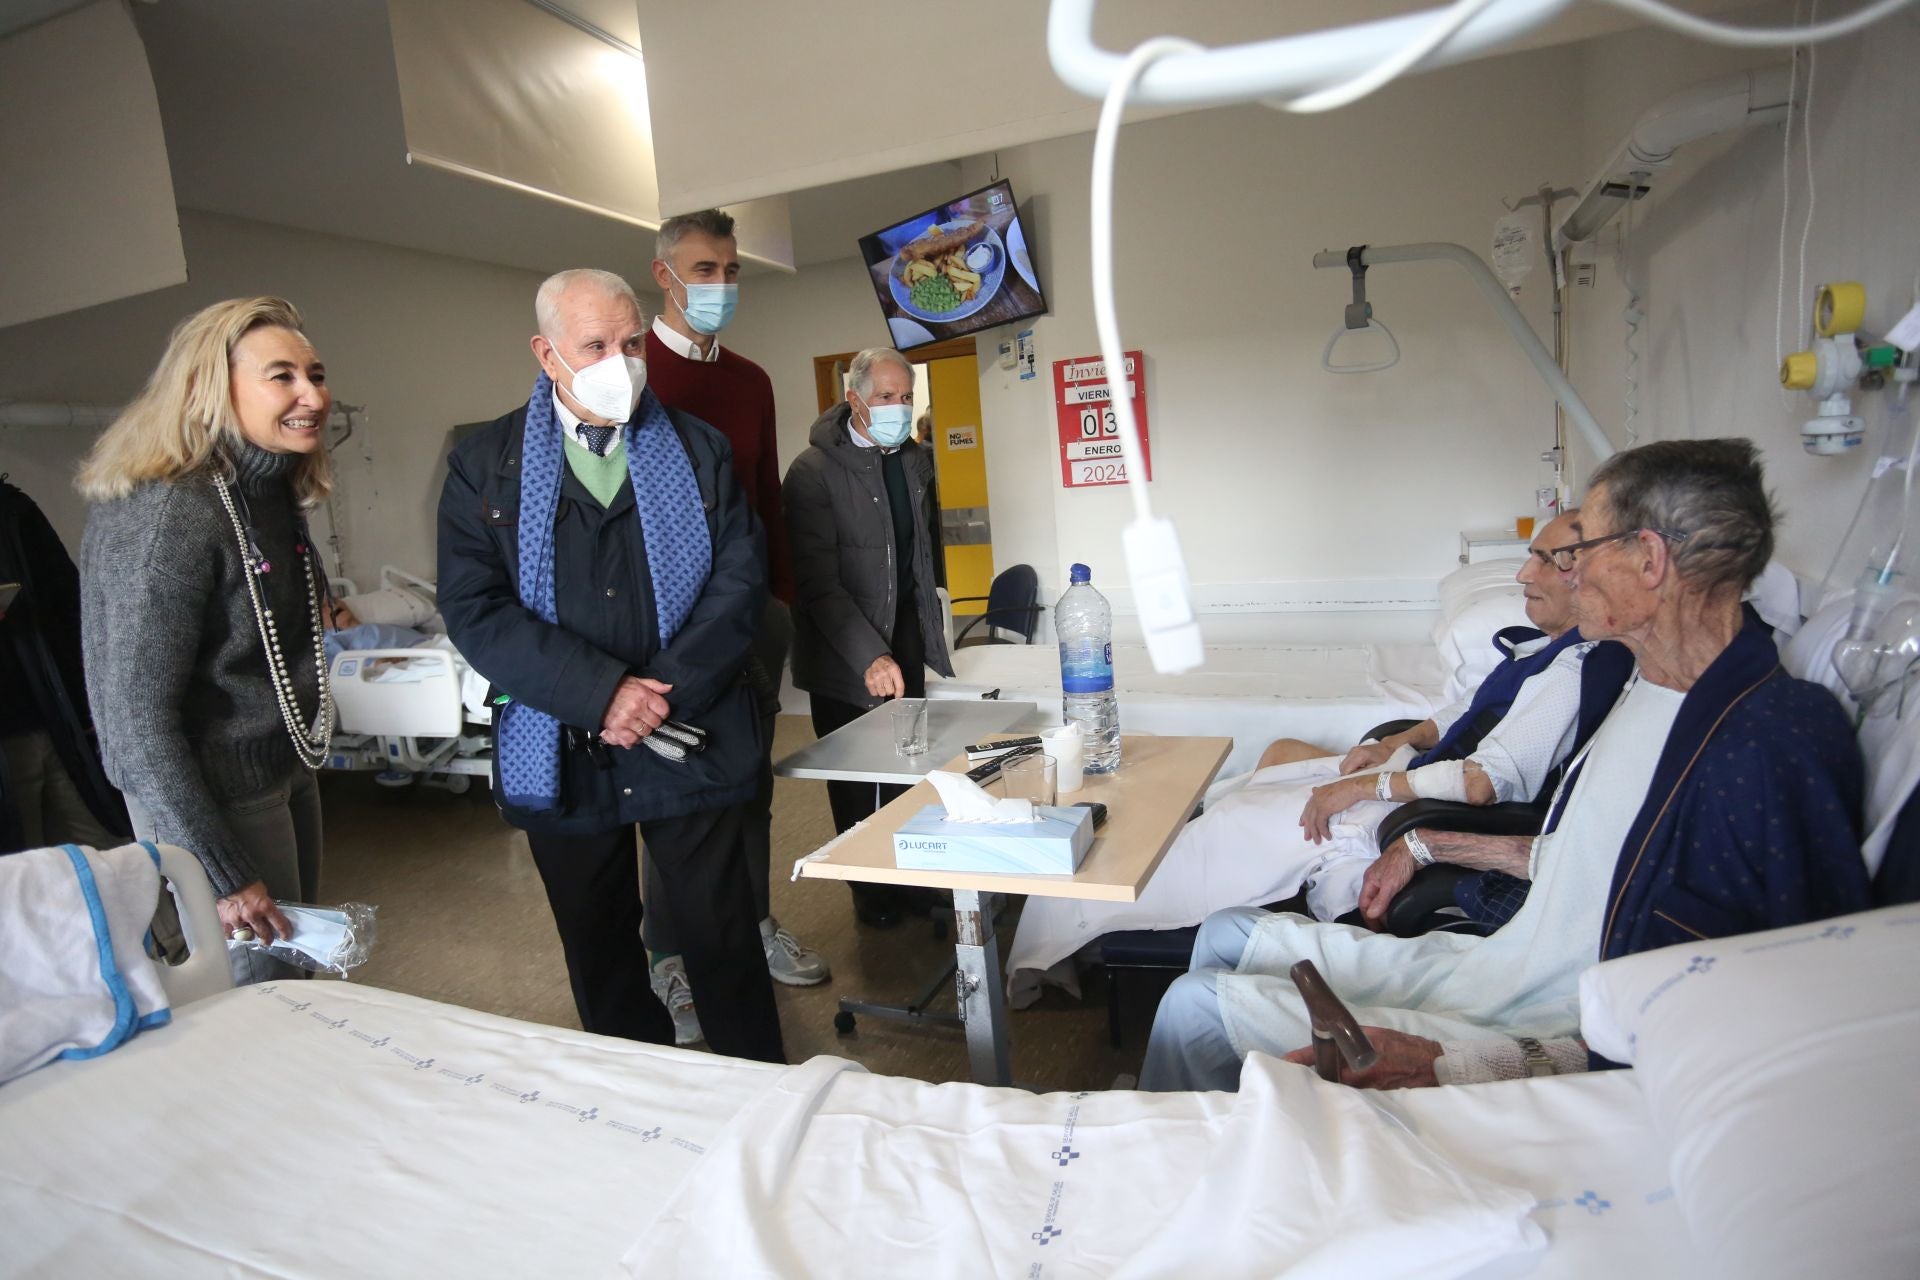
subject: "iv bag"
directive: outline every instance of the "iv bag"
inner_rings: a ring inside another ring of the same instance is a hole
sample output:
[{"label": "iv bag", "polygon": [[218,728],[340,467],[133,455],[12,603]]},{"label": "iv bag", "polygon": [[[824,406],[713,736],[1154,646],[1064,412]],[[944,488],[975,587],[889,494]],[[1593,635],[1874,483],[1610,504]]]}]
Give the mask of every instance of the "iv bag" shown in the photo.
[{"label": "iv bag", "polygon": [[1538,219],[1523,212],[1507,214],[1495,223],[1491,245],[1491,264],[1495,273],[1510,292],[1517,294],[1522,283],[1534,267],[1539,256],[1537,241]]},{"label": "iv bag", "polygon": [[1902,716],[1915,676],[1920,674],[1920,600],[1895,588],[1863,584],[1857,595],[1848,633],[1835,645],[1831,663],[1863,716]]}]

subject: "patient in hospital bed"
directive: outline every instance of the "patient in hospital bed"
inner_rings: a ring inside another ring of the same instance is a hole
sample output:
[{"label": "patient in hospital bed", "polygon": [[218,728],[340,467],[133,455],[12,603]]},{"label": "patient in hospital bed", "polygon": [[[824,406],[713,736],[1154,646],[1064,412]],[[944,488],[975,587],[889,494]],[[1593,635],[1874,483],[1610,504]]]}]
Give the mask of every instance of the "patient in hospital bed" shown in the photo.
[{"label": "patient in hospital bed", "polygon": [[[1784,672],[1767,625],[1745,610],[1741,596],[1771,555],[1774,516],[1755,448],[1749,440],[1662,441],[1617,455],[1596,472],[1571,542],[1554,548],[1554,564],[1572,577],[1575,620],[1586,636],[1623,642],[1637,660],[1635,679],[1567,770],[1538,838],[1425,832],[1431,858],[1507,870],[1534,882],[1511,922],[1487,938],[1440,933],[1405,939],[1278,914],[1231,908],[1208,918],[1195,943],[1193,969],[1176,980],[1161,1004],[1140,1079],[1143,1089],[1232,1088],[1248,1051],[1287,1055],[1310,1042],[1303,1007],[1287,975],[1296,962],[1310,959],[1362,1022],[1417,1038],[1388,1046],[1418,1071],[1431,1067],[1445,1044],[1476,1042],[1501,1047],[1571,1037],[1577,1028],[1578,972],[1588,964],[1676,943],[1761,930],[1865,909],[1870,898],[1860,840],[1863,764],[1846,715],[1826,690]],[[1387,898],[1413,871],[1414,850],[1401,840],[1369,868],[1363,901]]]},{"label": "patient in hospital bed", "polygon": [[[1376,857],[1376,828],[1399,804],[1426,797],[1478,804],[1545,799],[1556,771],[1598,723],[1619,692],[1631,665],[1625,651],[1614,645],[1594,659],[1572,623],[1571,588],[1549,563],[1549,549],[1571,540],[1572,511],[1541,528],[1518,574],[1528,616],[1539,630],[1511,628],[1497,637],[1506,659],[1470,696],[1411,729],[1337,754],[1270,765],[1214,788],[1205,813],[1186,827],[1136,902],[1114,903],[1035,897],[1026,903],[1010,957],[1014,1002],[1031,1002],[1045,972],[1103,934],[1124,929],[1173,929],[1197,924],[1213,911],[1286,899],[1305,887],[1309,908],[1318,919],[1335,919],[1356,909],[1366,869]],[[1044,977],[1071,986],[1073,975],[1063,966]],[[1270,756],[1291,754],[1293,744],[1278,744]]]}]

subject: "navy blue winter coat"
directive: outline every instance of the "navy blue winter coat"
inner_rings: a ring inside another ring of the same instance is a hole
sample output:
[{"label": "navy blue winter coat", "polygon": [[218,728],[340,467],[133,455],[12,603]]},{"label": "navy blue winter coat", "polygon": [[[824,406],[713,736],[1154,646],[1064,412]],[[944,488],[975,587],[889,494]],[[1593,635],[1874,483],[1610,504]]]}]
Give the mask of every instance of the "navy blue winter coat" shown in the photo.
[{"label": "navy blue winter coat", "polygon": [[627,823],[687,815],[744,802],[752,795],[765,746],[743,670],[766,595],[761,532],[732,471],[730,446],[721,432],[682,412],[667,410],[694,468],[712,542],[712,574],[694,610],[666,648],[660,646],[643,534],[629,481],[605,509],[567,469],[554,516],[554,570],[558,625],[547,624],[520,603],[517,581],[521,446],[526,414],[524,405],[461,441],[451,455],[438,513],[439,603],[452,641],[493,688],[594,736],[620,680],[629,673],[669,682],[673,717],[708,730],[708,749],[684,762],[669,762],[644,746],[599,752],[606,765],[584,750],[562,750],[562,805],[547,813],[501,807],[514,826],[561,834],[603,831]]}]

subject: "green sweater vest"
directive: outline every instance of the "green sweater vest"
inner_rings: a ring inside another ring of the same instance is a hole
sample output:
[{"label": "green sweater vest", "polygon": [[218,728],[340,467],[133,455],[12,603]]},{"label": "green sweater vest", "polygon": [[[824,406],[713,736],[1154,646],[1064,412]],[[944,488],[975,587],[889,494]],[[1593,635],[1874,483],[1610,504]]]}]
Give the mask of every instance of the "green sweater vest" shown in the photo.
[{"label": "green sweater vest", "polygon": [[597,456],[569,435],[565,437],[565,456],[568,467],[585,488],[597,499],[603,508],[608,507],[629,478],[624,442],[615,442],[604,457]]}]

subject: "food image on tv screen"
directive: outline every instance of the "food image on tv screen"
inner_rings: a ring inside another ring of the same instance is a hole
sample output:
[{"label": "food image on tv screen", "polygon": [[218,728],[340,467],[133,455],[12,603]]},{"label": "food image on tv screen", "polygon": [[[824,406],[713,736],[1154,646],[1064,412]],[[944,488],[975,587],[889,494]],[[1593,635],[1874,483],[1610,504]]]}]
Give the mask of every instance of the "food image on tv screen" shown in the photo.
[{"label": "food image on tv screen", "polygon": [[1009,183],[999,182],[861,239],[860,245],[896,347],[903,349],[973,333],[1045,312],[1046,306]]}]

